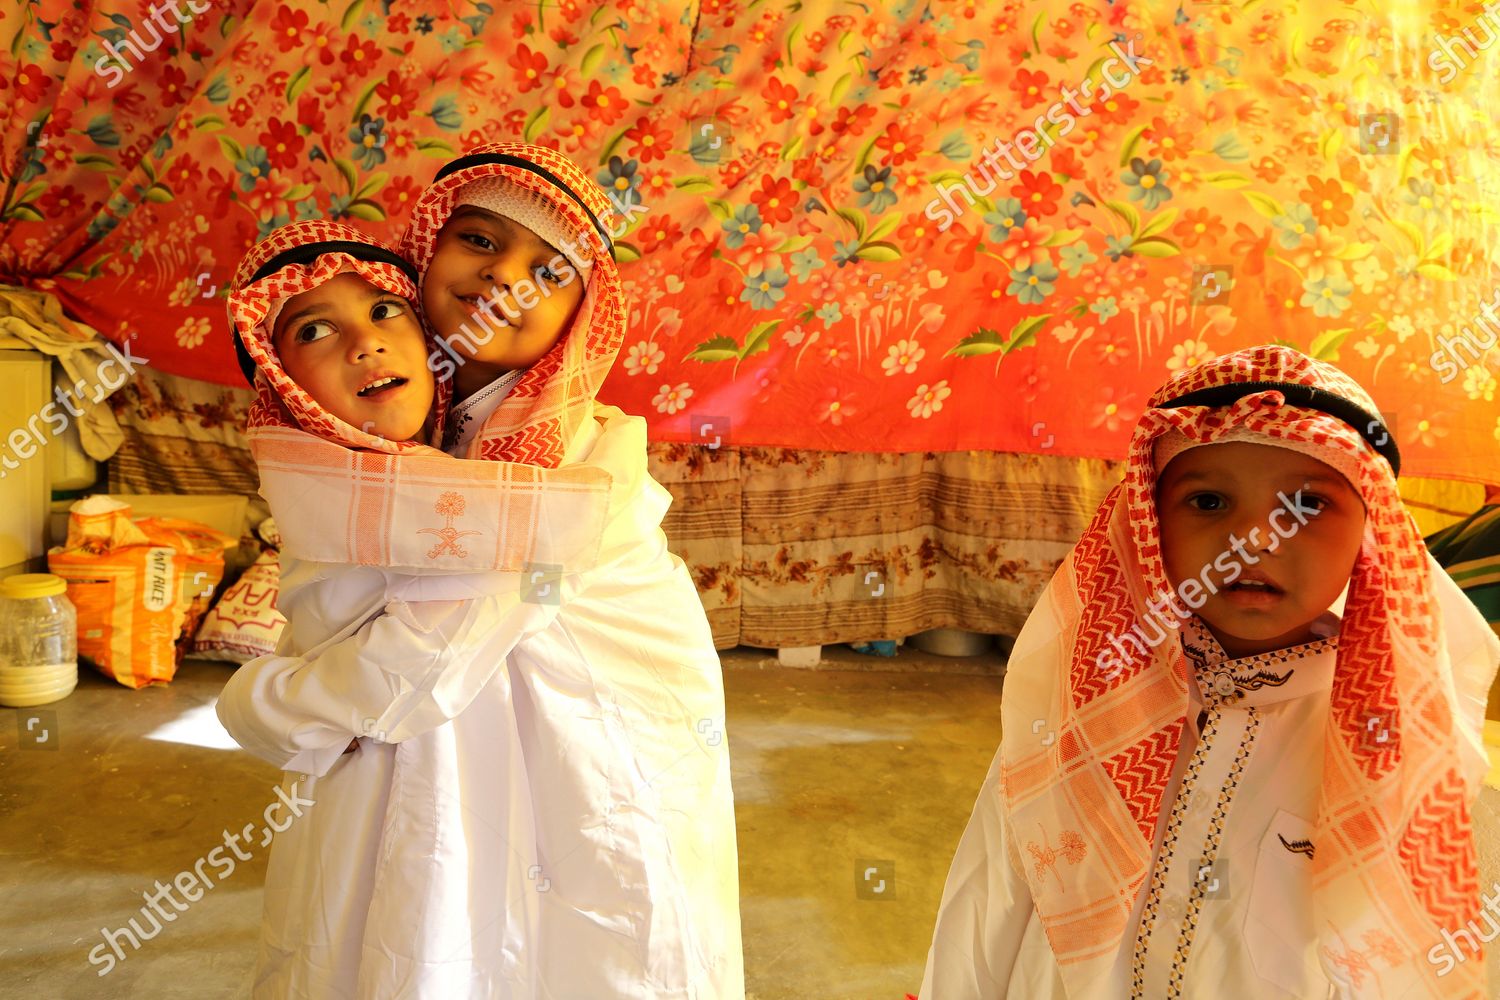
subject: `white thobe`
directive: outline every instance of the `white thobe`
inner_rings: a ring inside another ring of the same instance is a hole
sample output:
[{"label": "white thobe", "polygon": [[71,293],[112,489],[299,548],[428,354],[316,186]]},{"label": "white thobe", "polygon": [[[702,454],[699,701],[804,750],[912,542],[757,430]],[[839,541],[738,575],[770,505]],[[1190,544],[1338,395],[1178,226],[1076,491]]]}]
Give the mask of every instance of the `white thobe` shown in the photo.
[{"label": "white thobe", "polygon": [[[1231,661],[1197,618],[1184,623],[1184,643],[1197,683],[1189,686],[1190,710],[1177,760],[1162,801],[1151,873],[1142,889],[1108,982],[1086,1000],[1205,998],[1220,1000],[1325,1000],[1336,995],[1332,983],[1339,975],[1320,966],[1311,912],[1312,830],[1318,799],[1337,643],[1337,620],[1331,613],[1318,623],[1326,637],[1292,648]],[[919,996],[925,1000],[1085,1000],[1068,995],[1026,883],[1007,862],[997,751],[952,862]]]},{"label": "white thobe", "polygon": [[[261,948],[253,994],[257,1000],[463,1000],[740,1000],[744,995],[735,835],[720,666],[699,597],[684,563],[669,552],[659,524],[672,498],[642,468],[632,494],[616,483],[597,565],[562,577],[556,603],[523,598],[523,573],[482,573],[416,577],[386,570],[284,560],[280,608],[289,620],[277,653],[241,666],[220,696],[219,717],[243,747],[289,771],[283,785],[315,803],[274,840],[267,873]],[[581,459],[608,430],[591,421],[568,454]],[[640,421],[611,407],[596,408],[609,421]],[[357,752],[342,754],[352,735],[361,736]]]}]

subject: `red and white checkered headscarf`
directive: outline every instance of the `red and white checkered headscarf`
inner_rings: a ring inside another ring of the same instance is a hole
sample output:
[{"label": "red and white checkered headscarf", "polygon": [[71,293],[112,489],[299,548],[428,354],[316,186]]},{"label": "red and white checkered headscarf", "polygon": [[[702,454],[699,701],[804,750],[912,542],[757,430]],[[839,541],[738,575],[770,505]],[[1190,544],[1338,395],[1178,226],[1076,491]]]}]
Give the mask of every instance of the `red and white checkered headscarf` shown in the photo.
[{"label": "red and white checkered headscarf", "polygon": [[[352,271],[381,288],[415,303],[418,290],[391,249],[351,227],[324,221],[306,221],[279,228],[249,252],[237,270],[229,298],[228,314],[254,370],[257,399],[250,411],[247,434],[261,479],[261,491],[275,516],[286,556],[326,563],[377,566],[423,572],[497,571],[522,572],[531,567],[559,567],[562,572],[580,571],[595,563],[602,540],[612,476],[601,467],[580,465],[550,470],[520,463],[463,461],[416,441],[392,442],[355,428],[326,411],[284,372],[270,338],[277,312],[289,297],[313,289],[341,272]],[[451,381],[437,380],[434,440],[441,440],[442,419],[451,398]],[[288,263],[255,281],[254,275],[279,255],[305,246],[310,261]],[[428,334],[429,355],[438,349]]]},{"label": "red and white checkered headscarf", "polygon": [[454,211],[460,190],[477,179],[500,178],[546,200],[555,214],[570,223],[580,251],[591,259],[592,266],[576,280],[587,280],[586,291],[570,327],[547,354],[530,367],[486,421],[470,445],[467,458],[520,462],[555,469],[576,434],[592,416],[594,399],[615,360],[623,340],[626,311],[619,273],[611,251],[599,249],[609,241],[603,230],[612,218],[611,202],[602,190],[569,158],[549,148],[514,141],[477,146],[447,166],[415,202],[411,221],[400,242],[400,250],[425,277],[436,246],[437,235]]},{"label": "red and white checkered headscarf", "polygon": [[[393,442],[355,427],[328,412],[286,374],[273,345],[272,332],[277,314],[290,297],[312,290],[337,275],[352,271],[377,287],[408,300],[419,317],[416,286],[399,265],[381,257],[396,258],[396,251],[374,238],[349,226],[322,220],[308,220],[280,227],[254,246],[242,260],[233,279],[227,305],[230,321],[246,353],[256,366],[256,400],[250,410],[246,432],[253,439],[257,427],[297,427],[327,441],[349,447],[395,454],[430,451],[421,441]],[[256,281],[254,275],[279,255],[304,247],[310,251],[324,243],[329,250],[304,263],[288,263]],[[434,418],[438,435],[451,398],[451,382],[438,381],[434,401]]]},{"label": "red and white checkered headscarf", "polygon": [[[1430,557],[1396,490],[1393,448],[1369,396],[1341,371],[1283,347],[1250,348],[1180,373],[1154,394],[1132,437],[1125,480],[1111,491],[1033,610],[1008,666],[1003,707],[1001,794],[1012,847],[1037,835],[1077,835],[1079,863],[1068,867],[1065,895],[1045,873],[1023,870],[1070,996],[1113,995],[1105,984],[1152,864],[1155,829],[1186,724],[1191,676],[1179,633],[1117,671],[1099,668],[1111,638],[1148,619],[1146,601],[1171,589],[1163,564],[1154,493],[1157,439],[1177,431],[1196,444],[1242,439],[1304,451],[1349,474],[1366,507],[1365,537],[1351,577],[1341,625],[1314,838],[1313,897],[1321,960],[1361,996],[1444,998],[1482,996],[1484,963],[1475,957],[1440,980],[1419,949],[1478,916],[1478,883],[1470,808],[1487,768],[1481,737],[1486,696],[1500,658],[1500,646],[1472,605]],[[1362,734],[1372,717],[1380,717],[1397,738],[1374,746]],[[1361,964],[1350,959],[1348,948],[1362,941],[1378,958]],[[1045,747],[1034,735],[1033,721],[1042,719],[1057,738]]]}]

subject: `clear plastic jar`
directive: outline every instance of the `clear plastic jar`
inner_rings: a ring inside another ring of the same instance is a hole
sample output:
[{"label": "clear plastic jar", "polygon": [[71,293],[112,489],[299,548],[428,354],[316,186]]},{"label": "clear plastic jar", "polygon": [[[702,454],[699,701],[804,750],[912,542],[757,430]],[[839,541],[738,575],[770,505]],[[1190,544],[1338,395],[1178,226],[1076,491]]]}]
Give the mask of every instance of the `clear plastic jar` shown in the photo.
[{"label": "clear plastic jar", "polygon": [[62,578],[49,574],[23,574],[0,580],[0,629],[5,634],[0,646],[0,704],[16,707],[27,707],[56,701],[71,693],[77,682],[77,612],[66,596],[66,585]]}]

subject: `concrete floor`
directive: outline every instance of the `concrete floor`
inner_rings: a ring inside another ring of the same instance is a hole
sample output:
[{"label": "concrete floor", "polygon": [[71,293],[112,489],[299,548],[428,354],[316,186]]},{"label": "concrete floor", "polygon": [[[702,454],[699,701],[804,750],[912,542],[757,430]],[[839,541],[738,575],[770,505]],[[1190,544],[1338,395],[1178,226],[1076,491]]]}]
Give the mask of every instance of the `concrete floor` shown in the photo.
[{"label": "concrete floor", "polygon": [[[824,649],[825,663],[816,670],[783,668],[767,650],[737,649],[723,652],[738,827],[747,1000],[896,1000],[918,988],[947,866],[999,738],[1000,654],[949,660],[904,647],[896,660],[862,656],[842,646]],[[102,932],[138,917],[142,893],[192,867],[230,831],[260,822],[278,772],[237,749],[218,725],[211,706],[231,667],[189,660],[171,685],[132,693],[91,672],[28,733],[18,710],[0,709],[0,949],[0,996],[69,1000],[237,1000],[249,996],[267,848],[250,846],[252,856],[102,979],[87,958]],[[1500,887],[1500,791],[1486,787],[1475,809],[1482,888]],[[1491,784],[1500,783],[1500,724],[1492,724],[1492,760]],[[877,896],[859,874],[874,863],[887,887]],[[1500,948],[1490,948],[1488,962],[1494,983]]]},{"label": "concrete floor", "polygon": [[[737,649],[723,652],[738,827],[747,1000],[896,1000],[918,988],[947,866],[999,738],[1000,654],[953,661],[904,647],[896,660],[862,656],[842,646],[825,649],[825,664],[817,670],[783,668],[767,650]],[[102,978],[88,959],[102,932],[141,918],[142,894],[190,869],[230,831],[260,820],[278,776],[275,769],[238,750],[218,724],[211,707],[230,665],[188,660],[171,685],[133,692],[86,671],[73,696],[37,711],[53,713],[27,733],[19,710],[0,709],[0,943],[0,996],[74,1000],[145,998],[159,1000],[237,1000],[247,996],[260,918],[260,892],[269,847],[260,848],[153,937]],[[875,862],[887,887],[878,896],[858,875]]]}]

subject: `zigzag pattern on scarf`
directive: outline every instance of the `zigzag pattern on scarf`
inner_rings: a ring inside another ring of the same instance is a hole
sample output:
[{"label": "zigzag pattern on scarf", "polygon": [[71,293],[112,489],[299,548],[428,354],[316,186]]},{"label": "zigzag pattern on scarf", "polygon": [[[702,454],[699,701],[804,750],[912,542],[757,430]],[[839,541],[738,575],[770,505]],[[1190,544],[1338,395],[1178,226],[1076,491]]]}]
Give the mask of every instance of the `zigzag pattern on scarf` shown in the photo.
[{"label": "zigzag pattern on scarf", "polygon": [[1471,827],[1467,787],[1461,775],[1454,769],[1448,769],[1420,800],[1398,846],[1398,855],[1421,904],[1430,913],[1446,913],[1452,916],[1454,930],[1477,918],[1479,909],[1479,887],[1473,837],[1464,835]]},{"label": "zigzag pattern on scarf", "polygon": [[480,457],[485,460],[518,462],[552,467],[545,462],[559,450],[561,439],[561,422],[557,418],[523,426],[516,432],[502,438],[482,439],[480,443]]},{"label": "zigzag pattern on scarf", "polygon": [[1112,757],[1103,760],[1101,764],[1111,778],[1134,818],[1146,844],[1154,842],[1156,821],[1171,773],[1186,720],[1180,719]]},{"label": "zigzag pattern on scarf", "polygon": [[1128,602],[1117,598],[1125,590],[1125,570],[1108,539],[1108,525],[1120,500],[1120,489],[1116,486],[1104,500],[1073,552],[1074,577],[1078,580],[1080,613],[1070,673],[1071,705],[1078,710],[1122,681],[1145,669],[1146,662],[1131,659],[1117,676],[1098,668],[1097,658],[1107,647],[1110,637],[1126,633],[1134,623],[1134,614]]},{"label": "zigzag pattern on scarf", "polygon": [[[1373,783],[1399,766],[1402,756],[1400,706],[1396,685],[1394,657],[1388,634],[1389,616],[1387,607],[1377,597],[1386,588],[1376,559],[1361,553],[1351,582],[1346,614],[1342,624],[1338,661],[1330,696],[1332,713],[1348,751],[1363,777]],[[1368,735],[1378,729],[1395,736],[1384,740]]]}]

